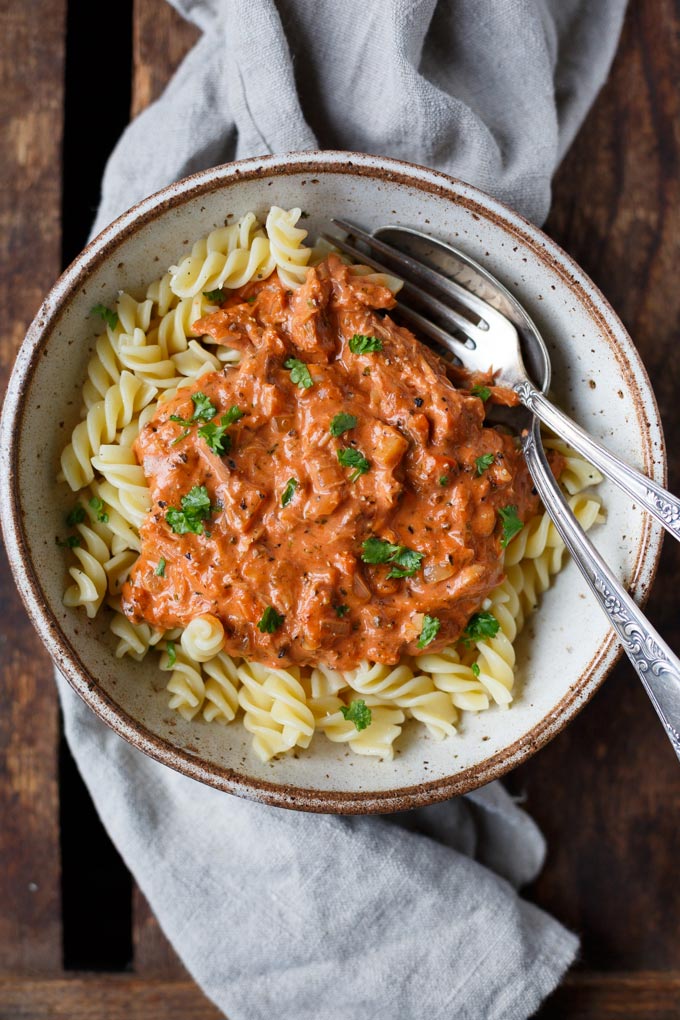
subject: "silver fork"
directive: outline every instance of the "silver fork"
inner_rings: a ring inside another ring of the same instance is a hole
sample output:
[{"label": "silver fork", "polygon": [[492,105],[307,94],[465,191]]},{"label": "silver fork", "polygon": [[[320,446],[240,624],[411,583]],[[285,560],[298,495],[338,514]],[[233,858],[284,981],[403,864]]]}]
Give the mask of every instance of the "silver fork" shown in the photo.
[{"label": "silver fork", "polygon": [[[380,271],[395,273],[405,280],[398,305],[403,319],[457,356],[467,369],[486,373],[492,366],[500,384],[514,389],[523,405],[603,473],[660,522],[680,542],[680,500],[650,478],[621,460],[594,439],[551,402],[532,382],[524,364],[517,329],[507,316],[457,282],[439,274],[428,266],[379,239],[344,221],[338,219],[331,221],[364,242],[371,251],[383,256],[386,266],[345,241],[328,237],[340,250]],[[420,288],[431,288],[455,302],[467,315],[430,293],[424,294]],[[541,342],[543,358],[549,362],[549,356],[538,331],[534,325],[534,340]],[[445,325],[446,330],[417,310],[418,305]],[[427,236],[405,228],[399,228],[400,233],[417,238]],[[466,338],[465,343],[453,336],[452,332],[461,334]],[[506,291],[506,302],[516,300]]]},{"label": "silver fork", "polygon": [[[646,618],[596,550],[574,516],[548,465],[541,439],[539,417],[657,517],[676,538],[680,538],[680,503],[654,482],[618,460],[557,409],[529,379],[522,358],[517,327],[521,329],[523,339],[534,341],[527,351],[536,377],[545,391],[550,383],[550,357],[535,325],[524,309],[501,283],[464,253],[442,242],[407,228],[381,228],[380,235],[410,239],[409,251],[426,252],[435,245],[455,269],[466,268],[477,293],[439,273],[418,259],[340,219],[332,222],[364,242],[371,252],[382,254],[384,263],[342,239],[325,235],[327,240],[356,261],[366,263],[380,272],[395,273],[405,280],[399,305],[401,317],[447,351],[455,354],[466,368],[483,372],[500,368],[499,381],[514,388],[528,411],[514,410],[526,463],[538,492],[559,533],[620,640],[646,690],[679,760],[680,756],[680,661]],[[421,291],[420,287],[433,288],[475,318],[475,322],[428,291]],[[431,312],[448,326],[446,330],[412,307],[411,301]],[[671,508],[665,516],[658,507],[658,501]],[[450,334],[449,329],[466,337],[465,343]]]}]

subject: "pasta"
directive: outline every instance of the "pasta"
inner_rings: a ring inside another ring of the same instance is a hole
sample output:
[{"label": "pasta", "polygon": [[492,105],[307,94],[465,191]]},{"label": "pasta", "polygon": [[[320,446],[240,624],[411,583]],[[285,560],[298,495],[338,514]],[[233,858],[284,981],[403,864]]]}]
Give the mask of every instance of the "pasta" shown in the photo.
[{"label": "pasta", "polygon": [[[83,608],[90,619],[105,605],[111,610],[110,630],[117,640],[115,655],[141,661],[153,650],[160,653],[160,669],[168,674],[169,706],[186,719],[229,724],[240,716],[261,761],[309,745],[316,731],[358,753],[390,760],[407,719],[416,720],[436,740],[454,739],[462,714],[511,705],[515,680],[514,640],[564,562],[566,549],[546,512],[532,516],[506,546],[503,581],[488,595],[482,609],[497,623],[494,633],[405,657],[394,667],[366,660],[350,671],[324,665],[273,667],[234,657],[225,650],[225,627],[218,617],[207,611],[193,617],[182,630],[132,622],[121,610],[121,592],[143,549],[139,534],[152,506],[149,485],[132,445],[160,406],[202,377],[240,364],[241,352],[199,331],[197,324],[221,308],[221,294],[277,273],[283,285],[293,291],[305,283],[309,269],[328,255],[328,245],[307,246],[299,209],[270,208],[262,226],[251,212],[237,223],[214,230],[158,280],[150,284],[141,300],[121,291],[96,342],[86,372],[81,416],[61,457],[61,478],[80,497],[72,520],[70,580],[63,599],[66,606]],[[545,445],[562,463],[560,480],[575,516],[586,530],[604,519],[600,502],[591,489],[602,480],[598,472],[559,440],[547,438]],[[403,439],[385,429],[375,447],[376,468],[388,478]],[[351,266],[348,271],[361,287],[398,289],[400,281],[362,266]],[[159,561],[155,572],[162,578],[166,563]],[[310,467],[311,492],[318,483]],[[242,526],[251,526],[246,511]]]}]

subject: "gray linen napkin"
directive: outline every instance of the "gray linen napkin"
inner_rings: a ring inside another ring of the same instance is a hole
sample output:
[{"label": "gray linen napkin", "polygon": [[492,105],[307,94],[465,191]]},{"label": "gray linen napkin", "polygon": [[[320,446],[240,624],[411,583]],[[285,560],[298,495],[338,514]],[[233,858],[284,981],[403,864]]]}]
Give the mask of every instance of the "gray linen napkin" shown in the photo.
[{"label": "gray linen napkin", "polygon": [[[58,675],[67,739],[103,821],[185,965],[212,1000],[233,1020],[451,1020],[522,1020],[532,1014],[574,958],[578,941],[548,915],[519,898],[516,889],[536,876],[544,860],[544,839],[498,783],[456,801],[388,818],[310,816],[246,802],[197,784],[147,758],[104,727]],[[387,154],[434,166],[479,185],[540,222],[548,212],[551,175],[610,68],[626,0],[449,0],[174,0],[175,7],[204,31],[160,99],[126,129],[107,166],[95,233],[132,203],[187,173],[234,158],[322,146]]]}]

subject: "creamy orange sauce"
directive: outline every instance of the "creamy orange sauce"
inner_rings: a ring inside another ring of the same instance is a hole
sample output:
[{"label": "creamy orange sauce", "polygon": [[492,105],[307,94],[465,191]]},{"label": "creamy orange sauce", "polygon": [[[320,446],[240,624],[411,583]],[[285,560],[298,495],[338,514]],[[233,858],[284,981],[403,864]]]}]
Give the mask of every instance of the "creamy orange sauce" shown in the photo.
[{"label": "creamy orange sauce", "polygon": [[[135,449],[151,489],[153,508],[141,529],[142,550],[122,597],[129,618],[164,628],[184,626],[199,614],[212,613],[224,623],[227,653],[271,665],[324,663],[340,669],[352,669],[363,659],[395,664],[403,654],[417,655],[424,613],[441,621],[429,652],[457,639],[472,614],[503,577],[500,509],[514,504],[522,521],[538,509],[524,462],[511,437],[486,424],[483,399],[453,384],[441,359],[383,312],[396,303],[389,290],[351,274],[337,257],[329,256],[296,292],[287,291],[276,276],[233,293],[223,308],[196,324],[197,331],[243,353],[240,365],[205,375],[161,407],[139,436]],[[244,415],[228,428],[232,448],[224,457],[213,453],[195,425],[187,429],[169,419],[172,414],[189,420],[195,408],[190,395],[201,392],[217,410],[214,424],[235,405]],[[362,543],[372,536],[423,554],[420,564],[411,577],[387,579],[390,565],[362,562]],[[195,485],[207,488],[212,508],[202,534],[175,534],[165,517]],[[353,471],[337,460],[340,449],[355,449],[369,462],[369,469],[352,481]],[[292,357],[306,363],[313,385],[301,389],[283,363]],[[360,354],[351,352],[350,340],[358,334],[379,339],[383,350]],[[356,417],[356,426],[334,438],[329,425],[340,412]],[[284,620],[272,634],[257,628],[268,606]],[[513,402],[514,394],[494,387],[490,378],[483,379],[497,402]],[[475,460],[486,453],[494,456],[492,465],[480,474]],[[298,483],[288,504],[281,503],[290,478]]]}]

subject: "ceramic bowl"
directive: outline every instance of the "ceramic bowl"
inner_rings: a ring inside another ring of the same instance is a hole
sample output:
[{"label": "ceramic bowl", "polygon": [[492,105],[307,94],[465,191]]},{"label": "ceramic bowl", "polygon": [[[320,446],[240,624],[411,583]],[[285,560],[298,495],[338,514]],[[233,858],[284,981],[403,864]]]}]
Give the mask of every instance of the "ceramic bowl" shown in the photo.
[{"label": "ceramic bowl", "polygon": [[[405,728],[392,763],[361,757],[319,736],[307,751],[262,765],[250,750],[250,738],[240,723],[226,727],[184,720],[168,709],[165,681],[152,654],[145,663],[115,659],[105,612],[95,622],[62,605],[65,575],[63,551],[54,545],[72,496],[55,481],[60,453],[78,419],[82,383],[94,336],[91,306],[112,303],[121,287],[138,293],[189,250],[194,240],[250,209],[261,215],[271,205],[303,207],[312,238],[334,214],[372,229],[392,222],[419,228],[459,246],[497,275],[522,300],[545,335],[553,361],[553,391],[562,407],[614,451],[661,482],[665,471],[663,436],[649,380],[632,343],[614,312],[583,272],[544,234],[494,199],[465,184],[428,169],[373,156],[336,152],[305,153],[250,160],[219,167],[179,182],[137,205],[102,232],[64,273],[45,300],[21,348],[7,394],[2,425],[3,463],[1,510],[12,568],[32,621],[62,673],[97,715],[136,747],[169,766],[214,787],[276,805],[323,812],[379,812],[404,809],[463,793],[505,773],[537,751],[577,713],[608,674],[620,650],[574,563],[569,563],[528,623],[517,644],[518,670],[513,707],[464,715],[458,736],[436,743],[418,724]],[[593,531],[593,540],[620,579],[638,598],[644,597],[654,573],[660,549],[660,528],[606,482],[600,487],[608,522]]]}]

